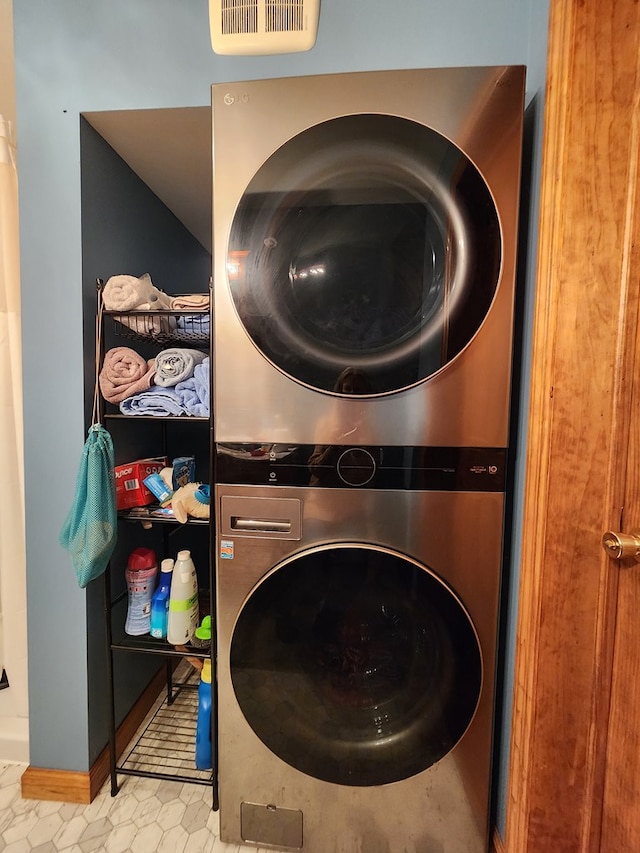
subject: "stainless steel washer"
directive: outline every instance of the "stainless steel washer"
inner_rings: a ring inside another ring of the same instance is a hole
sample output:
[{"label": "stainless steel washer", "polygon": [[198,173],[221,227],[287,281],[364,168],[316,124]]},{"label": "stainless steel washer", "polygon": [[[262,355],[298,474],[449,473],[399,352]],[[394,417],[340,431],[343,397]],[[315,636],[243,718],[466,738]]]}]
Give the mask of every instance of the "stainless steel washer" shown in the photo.
[{"label": "stainless steel washer", "polygon": [[213,85],[213,151],[216,440],[221,442],[432,445],[504,447],[507,441],[524,80],[522,66],[364,72]]},{"label": "stainless steel washer", "polygon": [[[218,552],[217,567],[220,821],[222,841],[317,853],[481,853],[487,846],[496,642],[504,497],[504,452],[442,449],[403,459],[394,448],[369,448],[374,465],[356,448],[341,450],[339,462],[324,467],[337,473],[334,485],[300,486],[309,448],[274,446],[262,455],[235,447],[219,451],[220,484],[216,488]],[[269,468],[290,486],[238,485],[242,482],[269,482]],[[397,488],[408,476],[414,488]]]},{"label": "stainless steel washer", "polygon": [[213,89],[214,333],[220,818],[223,841],[323,853],[480,853],[487,845],[498,599],[500,584],[524,83],[523,67],[503,67],[369,72],[214,85]]}]

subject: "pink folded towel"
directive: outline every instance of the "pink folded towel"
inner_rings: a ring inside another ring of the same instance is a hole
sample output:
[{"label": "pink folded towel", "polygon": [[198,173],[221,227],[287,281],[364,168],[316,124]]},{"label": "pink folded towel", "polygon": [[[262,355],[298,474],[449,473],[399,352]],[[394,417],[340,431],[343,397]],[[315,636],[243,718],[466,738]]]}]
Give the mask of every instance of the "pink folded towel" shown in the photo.
[{"label": "pink folded towel", "polygon": [[99,384],[104,399],[111,403],[117,404],[128,397],[149,389],[155,374],[155,358],[146,360],[133,350],[127,347],[116,347],[106,351],[102,369],[99,376]]}]

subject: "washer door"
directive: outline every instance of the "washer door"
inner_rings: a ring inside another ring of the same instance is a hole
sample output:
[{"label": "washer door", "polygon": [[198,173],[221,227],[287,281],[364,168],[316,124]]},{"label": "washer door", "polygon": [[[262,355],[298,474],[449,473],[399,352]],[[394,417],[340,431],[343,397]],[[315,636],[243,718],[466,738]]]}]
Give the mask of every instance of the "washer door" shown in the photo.
[{"label": "washer door", "polygon": [[499,280],[502,254],[500,224],[491,193],[476,167],[454,144],[428,127],[403,118],[368,114],[337,118],[309,128],[282,146],[259,169],[240,200],[231,226],[227,263],[229,285],[238,316],[255,345],[280,371],[305,385],[341,396],[388,394],[416,384],[437,373],[463,350],[477,332],[491,306]]},{"label": "washer door", "polygon": [[455,594],[424,566],[396,553],[371,545],[324,546],[294,557],[276,567],[252,592],[240,612],[233,632],[230,654],[231,676],[236,698],[247,722],[263,743],[286,763],[312,777],[334,783],[356,786],[379,785],[405,779],[428,768],[448,753],[462,737],[475,714],[482,686],[482,659],[476,632],[467,612]]}]

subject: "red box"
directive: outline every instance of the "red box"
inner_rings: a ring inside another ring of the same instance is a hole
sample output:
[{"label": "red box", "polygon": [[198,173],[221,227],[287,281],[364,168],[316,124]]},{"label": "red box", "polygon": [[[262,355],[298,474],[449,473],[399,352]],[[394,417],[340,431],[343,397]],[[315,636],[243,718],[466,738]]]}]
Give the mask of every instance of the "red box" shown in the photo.
[{"label": "red box", "polygon": [[168,467],[168,457],[154,457],[116,466],[114,470],[116,495],[116,506],[118,510],[147,505],[157,500],[152,493],[142,481],[152,473],[159,473],[163,468]]}]

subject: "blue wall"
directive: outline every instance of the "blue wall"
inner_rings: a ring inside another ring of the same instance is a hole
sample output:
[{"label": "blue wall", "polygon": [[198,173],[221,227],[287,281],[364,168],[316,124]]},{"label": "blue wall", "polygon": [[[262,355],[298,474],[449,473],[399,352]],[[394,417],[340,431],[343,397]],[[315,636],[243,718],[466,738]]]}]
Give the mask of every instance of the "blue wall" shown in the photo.
[{"label": "blue wall", "polygon": [[[394,4],[381,0],[322,0],[318,40],[311,52],[273,57],[223,57],[213,54],[209,41],[207,0],[110,0],[106,3],[88,3],[77,0],[14,0],[24,335],[24,362],[31,765],[82,771],[89,769],[86,594],[78,588],[66,554],[56,540],[72,496],[84,436],[81,216],[80,199],[80,112],[209,105],[210,83],[228,80],[391,68],[468,65],[527,64],[527,103],[536,105],[544,84],[547,0],[405,0]],[[509,614],[505,720],[508,719],[514,607]],[[541,109],[536,109],[532,126],[534,187],[537,170]],[[535,218],[532,214],[528,258],[535,257]],[[519,492],[516,496],[514,551],[517,557]],[[525,313],[524,340],[526,353],[530,317]],[[532,260],[525,269],[524,282],[532,281]],[[504,757],[498,786],[504,787]],[[519,395],[526,402],[526,381]],[[504,821],[499,801],[498,823]],[[511,585],[512,603],[518,585]],[[536,192],[531,199],[535,215]]]}]

